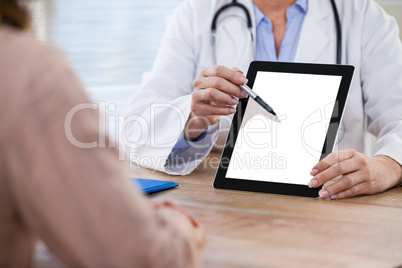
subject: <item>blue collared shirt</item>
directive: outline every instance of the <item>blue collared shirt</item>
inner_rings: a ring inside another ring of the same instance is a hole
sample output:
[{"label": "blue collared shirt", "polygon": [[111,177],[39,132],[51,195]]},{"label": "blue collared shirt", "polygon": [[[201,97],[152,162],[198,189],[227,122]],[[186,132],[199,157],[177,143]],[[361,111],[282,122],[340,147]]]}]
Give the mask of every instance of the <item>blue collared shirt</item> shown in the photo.
[{"label": "blue collared shirt", "polygon": [[275,43],[272,24],[271,20],[262,13],[258,7],[254,4],[255,21],[256,29],[256,43],[255,60],[270,61],[293,62],[295,57],[302,25],[308,9],[308,0],[297,0],[294,4],[287,9],[287,19],[286,32],[281,44],[278,57],[276,53]]},{"label": "blue collared shirt", "polygon": [[[297,0],[294,4],[287,9],[287,21],[286,32],[282,42],[278,58],[276,55],[275,42],[270,19],[263,14],[258,7],[254,4],[256,32],[256,43],[255,60],[272,61],[293,62],[295,56],[298,43],[303,22],[308,9],[308,0]],[[184,152],[190,148],[191,146],[182,134],[172,151],[170,157]],[[210,136],[217,130],[217,127],[212,127],[203,132],[194,142],[203,143],[204,138],[208,138],[204,141],[208,144],[211,140]]]}]

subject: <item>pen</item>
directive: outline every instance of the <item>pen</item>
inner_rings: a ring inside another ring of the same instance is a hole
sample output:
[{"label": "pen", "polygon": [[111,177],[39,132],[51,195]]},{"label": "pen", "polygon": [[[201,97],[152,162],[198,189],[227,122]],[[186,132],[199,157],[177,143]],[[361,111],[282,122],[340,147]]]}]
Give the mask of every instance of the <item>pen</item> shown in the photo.
[{"label": "pen", "polygon": [[239,85],[239,87],[243,90],[254,100],[263,108],[270,113],[276,116],[276,114],[271,106],[269,105],[251,89],[245,84],[243,85]]}]

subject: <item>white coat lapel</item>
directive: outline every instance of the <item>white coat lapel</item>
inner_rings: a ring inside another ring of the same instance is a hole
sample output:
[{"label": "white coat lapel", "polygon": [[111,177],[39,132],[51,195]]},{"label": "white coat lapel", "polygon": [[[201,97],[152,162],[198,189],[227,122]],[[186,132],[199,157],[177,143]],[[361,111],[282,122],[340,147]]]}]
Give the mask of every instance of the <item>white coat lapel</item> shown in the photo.
[{"label": "white coat lapel", "polygon": [[331,18],[330,14],[332,9],[330,5],[330,1],[316,0],[309,0],[308,11],[305,17],[301,32],[298,46],[295,57],[295,62],[328,62],[332,58],[331,39],[328,35],[326,29],[328,25],[328,22]]}]

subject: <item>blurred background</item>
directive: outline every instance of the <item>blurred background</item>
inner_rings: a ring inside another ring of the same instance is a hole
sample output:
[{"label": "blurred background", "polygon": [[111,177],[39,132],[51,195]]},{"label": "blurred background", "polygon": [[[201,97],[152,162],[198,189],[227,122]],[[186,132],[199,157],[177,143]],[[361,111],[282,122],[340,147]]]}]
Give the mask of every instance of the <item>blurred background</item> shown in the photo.
[{"label": "blurred background", "polygon": [[32,2],[34,13],[34,26],[36,34],[43,41],[57,44],[64,51],[83,82],[93,101],[105,112],[106,124],[109,134],[113,139],[118,140],[119,116],[124,115],[130,98],[139,86],[143,72],[150,70],[160,44],[169,16],[173,14],[174,10],[183,0],[154,0],[150,1],[138,0],[116,0],[112,1],[100,0],[40,0]]},{"label": "blurred background", "polygon": [[[41,40],[57,44],[65,52],[84,83],[93,101],[99,104],[100,108],[106,112],[106,123],[110,136],[116,140],[119,126],[118,116],[125,114],[127,104],[132,94],[137,90],[141,80],[142,73],[151,69],[154,60],[169,16],[173,14],[174,10],[184,0],[154,0],[150,1],[138,0],[116,0],[112,1],[100,0],[42,0],[32,2],[34,13],[34,18],[36,33]],[[402,22],[402,0],[376,0],[383,6],[385,10],[397,19],[401,28]]]}]

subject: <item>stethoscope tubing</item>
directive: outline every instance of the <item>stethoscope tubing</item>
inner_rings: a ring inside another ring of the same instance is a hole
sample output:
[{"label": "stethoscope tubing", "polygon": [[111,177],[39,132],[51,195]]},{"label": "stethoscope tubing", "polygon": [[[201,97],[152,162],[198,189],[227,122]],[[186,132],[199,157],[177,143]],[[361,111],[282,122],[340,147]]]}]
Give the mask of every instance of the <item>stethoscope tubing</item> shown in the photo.
[{"label": "stethoscope tubing", "polygon": [[[232,2],[223,6],[217,10],[213,17],[211,28],[212,38],[213,54],[215,64],[217,63],[216,56],[216,47],[215,43],[217,26],[218,19],[221,13],[226,10],[232,7],[236,7],[242,9],[246,16],[247,22],[247,26],[250,32],[251,40],[253,43],[252,22],[250,14],[247,8],[242,4],[237,2],[237,0],[233,0]],[[336,60],[336,64],[341,64],[342,56],[342,33],[340,19],[335,0],[330,0],[334,15],[336,30],[337,39]]]}]

